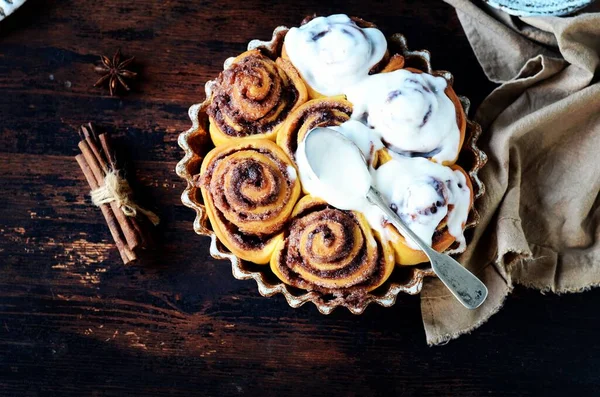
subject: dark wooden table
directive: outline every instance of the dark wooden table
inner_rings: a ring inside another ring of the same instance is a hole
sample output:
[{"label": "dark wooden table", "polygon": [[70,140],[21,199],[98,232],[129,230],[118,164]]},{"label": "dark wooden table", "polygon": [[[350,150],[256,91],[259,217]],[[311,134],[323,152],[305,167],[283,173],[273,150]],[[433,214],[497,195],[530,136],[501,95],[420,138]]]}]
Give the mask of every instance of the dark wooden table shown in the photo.
[{"label": "dark wooden table", "polygon": [[[225,58],[243,51],[249,38],[268,38],[277,24],[295,25],[307,14],[345,12],[376,22],[386,33],[405,32],[411,47],[431,49],[434,67],[454,72],[457,92],[470,97],[476,107],[492,89],[476,61],[452,7],[437,1],[326,2],[317,0],[289,1],[170,1],[69,1],[29,0],[17,13],[0,23],[0,395],[257,395],[455,395],[591,395],[600,387],[599,290],[560,297],[517,288],[497,315],[473,333],[441,347],[429,348],[425,343],[418,297],[402,296],[393,308],[370,307],[363,316],[355,316],[342,309],[324,317],[311,305],[292,310],[281,296],[269,299],[259,296],[254,282],[234,280],[228,263],[214,260],[208,254],[208,241],[192,232],[193,213],[179,202],[184,185],[173,170],[182,153],[176,143],[178,133],[188,128],[187,107],[203,99],[203,84],[219,72]],[[162,217],[155,260],[139,267],[123,267],[100,212],[90,205],[87,186],[75,162],[78,125],[88,121],[98,122],[117,137],[132,163],[140,192]],[[126,55],[135,55],[141,77],[131,94],[111,99],[105,90],[91,87],[97,77],[93,70],[100,54],[111,54],[120,46]]]}]

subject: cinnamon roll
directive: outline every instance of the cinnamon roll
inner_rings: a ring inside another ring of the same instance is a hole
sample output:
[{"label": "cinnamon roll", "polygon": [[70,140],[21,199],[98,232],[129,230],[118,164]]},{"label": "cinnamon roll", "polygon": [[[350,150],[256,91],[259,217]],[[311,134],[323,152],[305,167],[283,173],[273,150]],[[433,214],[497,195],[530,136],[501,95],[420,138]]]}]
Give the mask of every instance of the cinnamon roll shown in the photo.
[{"label": "cinnamon roll", "polygon": [[307,132],[316,127],[323,127],[339,125],[349,120],[352,113],[352,103],[338,97],[326,97],[308,101],[293,111],[278,131],[277,139],[277,143],[286,153],[291,159],[295,159],[295,153],[298,145],[304,138]]},{"label": "cinnamon roll", "polygon": [[[473,201],[473,190],[470,179],[464,170],[457,165],[447,167],[422,158],[409,158],[393,155],[387,157],[387,161],[373,172],[373,183],[380,191],[392,210],[396,212],[420,238],[439,252],[444,252],[456,241],[457,245],[452,254],[464,251],[466,244],[463,232]],[[401,265],[411,265],[428,261],[426,255],[409,239],[404,238],[395,227],[383,220],[384,232],[394,247],[397,263]],[[376,220],[368,219],[377,227],[382,218]]]},{"label": "cinnamon roll", "polygon": [[366,292],[381,286],[394,270],[394,253],[389,244],[382,242],[377,233],[373,233],[363,215],[354,211],[343,211],[330,206],[322,200],[306,195],[298,203],[294,209],[289,229],[284,240],[279,242],[271,259],[271,268],[275,275],[286,284],[303,289],[320,291],[326,293],[340,293]]},{"label": "cinnamon roll", "polygon": [[343,94],[347,87],[361,80],[387,56],[387,42],[382,32],[376,28],[359,26],[372,26],[359,20],[355,20],[342,14],[325,17],[317,17],[297,28],[291,28],[285,38],[282,53],[282,57],[290,59],[308,86],[310,97],[331,96]]},{"label": "cinnamon roll", "polygon": [[277,129],[289,114],[307,99],[306,87],[296,70],[289,61],[279,58],[275,61],[262,54],[259,50],[252,50],[243,53],[234,59],[229,67],[220,74],[212,89],[212,98],[207,110],[210,120],[210,133],[213,143],[217,146],[232,139],[247,138],[267,138],[275,141]]},{"label": "cinnamon roll", "polygon": [[383,73],[369,76],[359,83],[347,90],[347,98],[354,106],[352,118],[358,119],[367,124],[377,132],[386,146],[397,153],[410,157],[424,157],[445,165],[455,163],[464,140],[466,125],[466,116],[459,100],[447,80],[442,77],[434,76],[415,69],[400,69],[389,71],[403,62],[398,61],[398,65],[392,66]]},{"label": "cinnamon roll", "polygon": [[286,154],[273,141],[255,138],[228,142],[211,150],[203,161],[199,178],[199,183],[207,214],[215,233],[219,239],[232,253],[241,258],[259,264],[267,264],[274,248],[283,238],[283,230],[299,197],[301,189],[296,170]]}]

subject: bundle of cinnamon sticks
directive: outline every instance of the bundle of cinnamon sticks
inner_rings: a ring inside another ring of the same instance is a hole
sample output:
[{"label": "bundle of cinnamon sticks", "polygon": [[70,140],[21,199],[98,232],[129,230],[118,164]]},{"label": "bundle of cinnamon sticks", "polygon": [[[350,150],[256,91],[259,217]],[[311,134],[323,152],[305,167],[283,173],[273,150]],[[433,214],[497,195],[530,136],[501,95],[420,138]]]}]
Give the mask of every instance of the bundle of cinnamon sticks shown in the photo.
[{"label": "bundle of cinnamon sticks", "polygon": [[[78,145],[82,153],[75,157],[92,191],[99,189],[104,185],[106,175],[111,172],[118,172],[115,154],[112,150],[108,136],[104,133],[98,135],[91,123],[81,126],[79,133],[81,140]],[[102,212],[124,263],[129,264],[138,258],[136,251],[146,247],[149,235],[142,226],[139,219],[125,214],[117,201],[98,205]]]}]

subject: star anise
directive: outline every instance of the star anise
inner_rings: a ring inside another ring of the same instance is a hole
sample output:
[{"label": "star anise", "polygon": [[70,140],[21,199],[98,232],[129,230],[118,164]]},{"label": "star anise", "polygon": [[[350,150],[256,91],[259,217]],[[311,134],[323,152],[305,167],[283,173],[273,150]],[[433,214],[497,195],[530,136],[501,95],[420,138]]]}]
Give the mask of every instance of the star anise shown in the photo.
[{"label": "star anise", "polygon": [[119,85],[128,91],[130,90],[124,79],[131,79],[136,77],[138,73],[125,69],[134,59],[136,57],[132,57],[125,60],[121,61],[121,54],[120,49],[114,55],[112,60],[105,56],[101,56],[102,65],[95,67],[95,71],[104,75],[93,85],[97,87],[102,85],[107,81],[109,81],[109,87],[110,95],[114,96],[118,89]]}]

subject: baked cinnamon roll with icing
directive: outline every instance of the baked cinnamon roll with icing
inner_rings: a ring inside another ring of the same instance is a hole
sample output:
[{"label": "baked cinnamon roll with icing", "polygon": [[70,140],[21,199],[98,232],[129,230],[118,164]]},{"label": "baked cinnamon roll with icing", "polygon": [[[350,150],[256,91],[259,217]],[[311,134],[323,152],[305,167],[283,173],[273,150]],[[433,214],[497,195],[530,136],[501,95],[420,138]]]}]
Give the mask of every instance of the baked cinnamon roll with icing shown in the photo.
[{"label": "baked cinnamon roll with icing", "polygon": [[203,161],[200,174],[197,180],[200,187],[207,215],[218,238],[232,253],[241,258],[259,264],[268,264],[274,248],[283,238],[283,230],[300,195],[301,189],[296,170],[286,154],[272,141],[265,139],[248,139],[228,142],[211,150]]},{"label": "baked cinnamon roll with icing", "polygon": [[382,242],[377,234],[372,231],[363,215],[354,211],[343,211],[330,206],[322,200],[306,195],[298,203],[293,212],[289,229],[284,240],[279,242],[271,260],[271,268],[277,277],[287,284],[299,288],[327,293],[349,293],[371,291],[385,282],[394,269],[394,252],[388,243]]},{"label": "baked cinnamon roll with icing", "polygon": [[360,120],[375,130],[381,137],[385,145],[394,152],[411,157],[425,157],[439,163],[447,165],[455,163],[464,140],[466,125],[466,116],[459,100],[446,79],[428,74],[414,69],[400,69],[369,76],[347,90],[347,98],[354,106],[352,118]]},{"label": "baked cinnamon roll with icing", "polygon": [[210,121],[210,135],[215,147],[232,139],[249,138],[267,138],[275,141],[278,127],[293,110],[306,101],[307,97],[306,87],[296,70],[288,60],[279,58],[275,61],[262,54],[259,50],[253,50],[243,53],[234,59],[227,69],[221,73],[212,88],[212,99],[207,111]]},{"label": "baked cinnamon roll with icing", "polygon": [[[389,160],[372,172],[373,182],[391,207],[422,240],[440,252],[446,251],[453,243],[457,242],[457,246],[451,253],[458,253],[464,251],[466,244],[463,232],[473,201],[473,190],[470,179],[466,172],[459,165],[444,166],[422,158],[410,158],[392,155]],[[401,265],[411,265],[428,261],[426,255],[409,239],[405,239],[394,226],[379,218],[369,220],[376,228],[383,226],[387,237],[394,247],[397,263]]]},{"label": "baked cinnamon roll with icing", "polygon": [[317,17],[297,28],[291,28],[285,38],[282,57],[288,58],[297,69],[309,88],[311,98],[344,94],[346,88],[367,76],[372,69],[385,58],[387,51],[387,42],[382,32],[374,27],[361,27],[351,17],[341,14],[324,17]]}]

